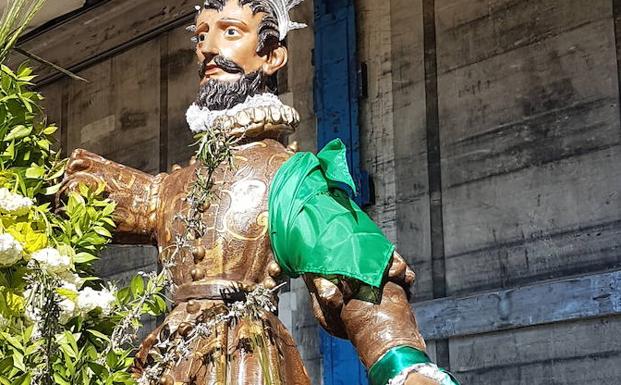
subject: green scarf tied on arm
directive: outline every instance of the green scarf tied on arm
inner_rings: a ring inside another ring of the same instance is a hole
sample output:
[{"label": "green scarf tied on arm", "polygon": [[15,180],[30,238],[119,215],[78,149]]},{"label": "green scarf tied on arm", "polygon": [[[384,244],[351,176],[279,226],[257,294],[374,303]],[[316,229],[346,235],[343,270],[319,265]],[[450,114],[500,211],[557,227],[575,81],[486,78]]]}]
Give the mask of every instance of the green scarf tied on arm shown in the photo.
[{"label": "green scarf tied on arm", "polygon": [[394,250],[394,246],[386,238],[374,222],[353,202],[342,188],[343,185],[349,186],[355,193],[355,186],[347,166],[345,145],[338,139],[331,141],[317,156],[310,153],[297,153],[278,170],[271,185],[269,199],[269,228],[272,246],[276,259],[286,275],[296,277],[305,273],[313,273],[325,275],[340,275],[356,279],[376,288],[380,287],[384,273]]}]

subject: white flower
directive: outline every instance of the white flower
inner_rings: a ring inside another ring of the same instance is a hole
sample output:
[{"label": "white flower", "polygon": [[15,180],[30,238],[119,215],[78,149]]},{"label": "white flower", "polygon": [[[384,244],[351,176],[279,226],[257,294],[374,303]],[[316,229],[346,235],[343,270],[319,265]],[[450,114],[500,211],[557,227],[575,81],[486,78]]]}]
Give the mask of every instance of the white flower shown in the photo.
[{"label": "white flower", "polygon": [[7,213],[12,214],[19,216],[27,213],[33,204],[32,200],[28,198],[22,196],[18,194],[13,193],[6,188],[0,188],[0,211]]},{"label": "white flower", "polygon": [[71,319],[72,317],[76,315],[76,303],[68,298],[63,298],[58,304],[61,312],[59,318],[61,323],[65,323]]},{"label": "white flower", "polygon": [[[58,305],[61,311],[60,319],[63,324],[76,315],[76,304],[75,299],[65,296],[69,293],[61,293],[61,299]],[[62,289],[70,292],[74,295],[78,296],[78,290],[77,286],[73,283],[67,282],[63,282],[61,288]]]},{"label": "white flower", "polygon": [[22,257],[23,247],[11,234],[5,233],[0,235],[0,266],[10,266],[14,264],[19,261]]},{"label": "white flower", "polygon": [[68,270],[58,273],[57,276],[64,282],[63,287],[67,284],[71,284],[73,285],[77,288],[76,290],[82,287],[86,280],[78,275]]},{"label": "white flower", "polygon": [[116,299],[114,294],[110,290],[106,289],[99,291],[94,290],[90,287],[86,287],[78,293],[77,304],[78,309],[85,314],[97,308],[101,308],[103,315],[109,315],[112,309],[112,306]]},{"label": "white flower", "polygon": [[71,260],[68,256],[59,254],[59,251],[53,248],[46,248],[36,252],[32,254],[32,259],[37,261],[42,269],[50,273],[61,273],[65,272],[69,270],[71,266]]}]

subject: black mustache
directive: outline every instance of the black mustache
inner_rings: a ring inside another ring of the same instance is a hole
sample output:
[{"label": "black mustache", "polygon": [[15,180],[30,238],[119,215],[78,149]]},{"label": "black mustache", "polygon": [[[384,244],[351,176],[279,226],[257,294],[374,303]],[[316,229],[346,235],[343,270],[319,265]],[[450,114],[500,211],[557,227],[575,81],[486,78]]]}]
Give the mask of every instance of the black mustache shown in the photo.
[{"label": "black mustache", "polygon": [[245,72],[243,68],[238,64],[232,60],[227,58],[220,55],[218,55],[211,58],[206,58],[201,65],[199,76],[201,79],[204,75],[207,67],[212,59],[219,68],[228,73],[235,74],[244,74]]}]

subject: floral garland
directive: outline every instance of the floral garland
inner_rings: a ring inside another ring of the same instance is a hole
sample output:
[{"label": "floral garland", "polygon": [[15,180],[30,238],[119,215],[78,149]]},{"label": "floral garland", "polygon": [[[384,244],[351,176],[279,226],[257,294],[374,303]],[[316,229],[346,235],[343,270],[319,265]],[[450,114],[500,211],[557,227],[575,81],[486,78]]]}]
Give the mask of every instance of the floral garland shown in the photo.
[{"label": "floral garland", "polygon": [[276,308],[273,301],[273,293],[280,288],[270,289],[259,286],[252,291],[246,294],[246,299],[242,301],[237,301],[227,307],[227,312],[217,314],[206,320],[201,322],[197,321],[192,327],[191,331],[185,337],[164,341],[158,345],[159,351],[163,353],[156,362],[145,370],[139,380],[139,385],[149,385],[160,382],[166,370],[177,365],[182,361],[192,355],[191,345],[200,339],[211,336],[219,325],[229,325],[237,323],[241,320],[259,320],[263,311],[274,312]]},{"label": "floral garland", "polygon": [[[110,239],[115,225],[111,218],[116,205],[101,196],[106,186],[79,186],[65,196],[66,202],[53,209],[51,203],[61,184],[65,163],[53,149],[55,126],[48,125],[39,106],[42,96],[31,90],[33,77],[31,69],[23,66],[14,71],[2,64],[0,56],[0,383],[20,385],[71,385],[75,384],[104,385],[137,384],[128,371],[133,361],[131,356],[135,349],[131,346],[141,325],[140,319],[144,314],[159,315],[168,308],[163,293],[164,285],[153,276],[137,276],[132,279],[130,287],[118,290],[93,274],[93,263]],[[17,14],[23,1],[11,2],[5,16]],[[4,44],[0,33],[0,47]]]},{"label": "floral garland", "polygon": [[[228,170],[234,169],[233,154],[238,145],[245,137],[232,137],[222,123],[221,116],[233,116],[238,112],[248,107],[283,105],[276,96],[271,94],[265,94],[258,97],[250,98],[245,103],[230,110],[214,113],[199,109],[193,105],[188,111],[188,124],[196,131],[201,131],[196,137],[198,146],[196,157],[199,164],[196,168],[193,182],[185,200],[188,205],[188,209],[176,215],[173,221],[182,224],[183,231],[174,233],[172,245],[161,252],[165,267],[162,273],[168,277],[169,289],[175,291],[170,279],[170,271],[180,253],[195,253],[196,249],[192,245],[194,241],[203,237],[206,232],[206,227],[202,219],[203,214],[210,206],[214,199],[220,199],[213,192],[214,181],[213,174],[222,165],[228,165]],[[199,339],[210,336],[219,325],[230,325],[242,320],[261,320],[263,312],[272,312],[276,310],[274,303],[274,294],[281,286],[269,289],[259,285],[253,291],[243,294],[244,300],[234,302],[226,307],[226,312],[216,314],[201,321],[197,320],[192,326],[191,331],[183,337],[166,341],[157,345],[159,354],[155,362],[143,371],[139,381],[139,385],[148,385],[161,383],[167,370],[174,367],[192,354],[191,345]],[[255,348],[264,353],[265,347],[254,341]],[[262,369],[267,371],[267,365],[261,360]]]}]

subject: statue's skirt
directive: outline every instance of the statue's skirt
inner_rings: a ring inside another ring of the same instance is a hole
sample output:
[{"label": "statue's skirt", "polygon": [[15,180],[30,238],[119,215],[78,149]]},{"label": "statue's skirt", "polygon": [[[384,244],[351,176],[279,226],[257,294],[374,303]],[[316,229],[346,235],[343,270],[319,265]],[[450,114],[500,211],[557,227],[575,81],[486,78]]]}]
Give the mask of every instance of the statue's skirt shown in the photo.
[{"label": "statue's skirt", "polygon": [[[255,317],[245,317],[234,322],[220,322],[205,336],[194,338],[189,346],[190,354],[179,362],[167,367],[152,384],[229,385],[294,385],[308,385],[310,382],[299,353],[291,336],[278,318],[272,313],[264,311]],[[151,368],[167,354],[166,348],[174,345],[184,339],[196,324],[206,322],[230,310],[224,300],[215,298],[206,291],[203,296],[177,296],[178,301],[164,322],[143,341],[135,360],[135,375],[139,377]]]}]

